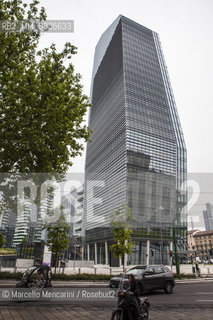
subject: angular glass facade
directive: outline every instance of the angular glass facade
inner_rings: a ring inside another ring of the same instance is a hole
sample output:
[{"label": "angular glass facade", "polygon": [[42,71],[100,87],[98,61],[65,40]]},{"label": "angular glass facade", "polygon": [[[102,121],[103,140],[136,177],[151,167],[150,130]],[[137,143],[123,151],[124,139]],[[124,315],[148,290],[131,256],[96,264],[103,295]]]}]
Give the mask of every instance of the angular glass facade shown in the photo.
[{"label": "angular glass facade", "polygon": [[205,226],[205,230],[208,231],[213,230],[213,205],[209,204],[211,203],[206,203],[206,209],[207,210],[203,211],[203,217]]},{"label": "angular glass facade", "polygon": [[177,240],[177,250],[184,256],[186,249],[186,225],[184,207],[186,203],[186,193],[182,190],[183,183],[186,179],[186,149],[174,99],[158,35],[154,32],[120,15],[100,38],[96,48],[94,62],[91,90],[92,107],[89,118],[89,125],[93,131],[91,138],[92,142],[88,143],[87,148],[85,175],[85,222],[86,242],[91,247],[97,261],[103,261],[112,264],[113,258],[108,248],[113,239],[109,227],[111,213],[125,202],[134,212],[133,235],[136,244],[131,257],[128,257],[129,263],[168,263],[173,239]]}]

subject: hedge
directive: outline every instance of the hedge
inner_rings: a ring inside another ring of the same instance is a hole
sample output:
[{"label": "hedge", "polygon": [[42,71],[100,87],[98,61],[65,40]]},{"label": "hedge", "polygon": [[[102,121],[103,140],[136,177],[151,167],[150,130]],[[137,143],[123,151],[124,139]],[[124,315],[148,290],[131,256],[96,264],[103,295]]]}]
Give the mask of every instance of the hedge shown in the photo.
[{"label": "hedge", "polygon": [[4,280],[2,279],[6,280],[8,279],[15,280],[21,280],[23,273],[21,272],[14,273],[8,272],[0,272],[0,280]]},{"label": "hedge", "polygon": [[103,280],[108,281],[113,275],[95,274],[88,274],[82,273],[84,274],[75,274],[67,275],[69,274],[64,274],[60,273],[62,274],[52,274],[52,280],[85,280],[89,280],[93,281],[98,280]]},{"label": "hedge", "polygon": [[173,275],[175,279],[188,279],[186,278],[191,279],[195,279],[196,278],[196,274],[186,274],[182,273],[179,275],[177,275],[176,273]]},{"label": "hedge", "polygon": [[12,249],[0,249],[0,255],[15,255],[16,254],[16,250]]},{"label": "hedge", "polygon": [[[103,281],[109,281],[110,279],[113,275],[93,274],[71,274],[71,275],[60,273],[62,274],[52,274],[52,280],[72,281],[73,280],[98,281],[102,280]],[[0,272],[0,280],[5,280],[9,279],[14,280],[20,280],[23,274],[24,273],[19,272],[15,273],[5,272]],[[185,278],[189,278],[193,279],[197,277],[196,276],[195,274],[180,274],[178,277],[177,274],[174,274],[174,278],[179,279]]]}]

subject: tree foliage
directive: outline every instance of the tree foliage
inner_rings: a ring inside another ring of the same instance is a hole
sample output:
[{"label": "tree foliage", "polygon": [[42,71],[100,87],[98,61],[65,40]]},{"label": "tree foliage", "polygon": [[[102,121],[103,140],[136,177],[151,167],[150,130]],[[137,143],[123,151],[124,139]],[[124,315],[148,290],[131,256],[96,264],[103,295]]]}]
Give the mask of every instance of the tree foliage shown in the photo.
[{"label": "tree foliage", "polygon": [[23,236],[21,243],[23,244],[27,244],[28,242],[28,240],[26,236],[24,238]]},{"label": "tree foliage", "polygon": [[70,228],[69,224],[65,222],[65,218],[62,216],[60,216],[59,220],[55,223],[50,224],[46,224],[43,228],[47,230],[47,240],[46,244],[48,245],[49,249],[49,251],[51,251],[55,254],[56,258],[56,262],[55,269],[58,265],[58,259],[60,256],[63,250],[68,249],[70,241],[69,238],[68,233]]},{"label": "tree foliage", "polygon": [[6,239],[4,235],[0,232],[0,248],[2,248],[6,242]]},{"label": "tree foliage", "polygon": [[126,254],[130,255],[132,253],[132,249],[134,245],[133,241],[131,237],[131,236],[133,232],[131,228],[131,222],[133,219],[133,213],[131,209],[126,205],[121,205],[112,215],[110,225],[112,231],[113,231],[114,235],[114,239],[115,243],[114,244],[110,246],[110,249],[113,253],[115,257],[119,257],[123,258],[123,270],[124,268],[124,255]]},{"label": "tree foliage", "polygon": [[[90,133],[89,128],[83,124],[85,114],[90,102],[83,92],[79,74],[75,74],[72,62],[65,66],[65,61],[71,59],[77,52],[76,47],[67,42],[62,51],[58,53],[54,44],[43,50],[37,51],[38,44],[40,36],[39,32],[19,32],[0,33],[0,172],[54,172],[64,173],[72,163],[71,158],[81,154],[82,146],[82,141],[88,141]],[[0,20],[46,19],[45,9],[38,10],[39,1],[33,1],[28,8],[21,0],[4,1],[0,0]]]}]

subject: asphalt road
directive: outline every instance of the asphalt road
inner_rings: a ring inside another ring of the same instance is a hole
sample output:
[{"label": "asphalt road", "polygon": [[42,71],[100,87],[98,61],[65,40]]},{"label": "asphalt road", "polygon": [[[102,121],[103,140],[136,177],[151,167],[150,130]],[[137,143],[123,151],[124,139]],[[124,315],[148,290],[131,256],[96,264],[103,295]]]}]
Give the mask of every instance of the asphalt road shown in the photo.
[{"label": "asphalt road", "polygon": [[[177,282],[172,294],[166,294],[161,290],[145,294],[149,299],[152,307],[175,308],[183,307],[184,308],[192,308],[200,306],[208,307],[213,309],[213,281],[209,280],[195,282],[189,281]],[[88,306],[100,306],[101,302],[101,305],[107,308],[113,308],[116,304],[116,299],[102,299],[98,301],[92,298],[85,301],[76,300],[72,301],[72,298],[67,301],[54,301],[54,304],[62,305]],[[4,301],[0,300],[0,305],[7,305],[15,302],[13,301]],[[39,301],[38,303],[45,305],[53,304],[51,300],[49,301]],[[34,304],[38,304],[35,302],[22,302],[27,305]],[[99,288],[90,289],[95,292]],[[89,290],[87,287],[85,290]]]},{"label": "asphalt road", "polygon": [[177,305],[177,307],[181,305],[186,308],[191,307],[195,307],[203,305],[207,305],[213,308],[213,281],[207,282],[195,282],[181,283],[177,283],[174,289],[173,294],[169,295],[166,294],[161,291],[157,291],[146,295],[150,298],[150,303],[154,306],[161,306],[168,307]]},{"label": "asphalt road", "polygon": [[[205,307],[212,308],[213,313],[213,281],[207,281],[205,282],[195,282],[181,283],[177,283],[172,294],[166,294],[161,290],[144,294],[149,298],[151,306],[157,308],[161,307],[165,309],[178,308],[190,308]],[[112,308],[115,304],[115,301],[101,301],[103,306]],[[85,304],[92,306],[96,306],[99,304],[94,301],[86,301]]]}]

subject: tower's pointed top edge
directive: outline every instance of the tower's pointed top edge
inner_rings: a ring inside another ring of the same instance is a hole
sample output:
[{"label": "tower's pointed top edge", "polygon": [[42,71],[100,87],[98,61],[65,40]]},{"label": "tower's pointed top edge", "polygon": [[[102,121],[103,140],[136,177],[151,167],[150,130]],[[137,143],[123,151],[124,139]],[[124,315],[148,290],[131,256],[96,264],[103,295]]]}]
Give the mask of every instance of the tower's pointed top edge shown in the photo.
[{"label": "tower's pointed top edge", "polygon": [[121,14],[110,24],[110,25],[104,32],[100,37],[95,49],[95,55],[94,59],[92,77],[91,90],[91,94],[92,96],[93,82],[94,78],[97,71],[106,51],[109,44],[111,40],[120,21],[123,22],[128,22],[128,21],[132,24],[137,25],[138,27],[150,32],[154,32],[152,30],[145,27],[139,23],[136,22],[132,20]]}]

